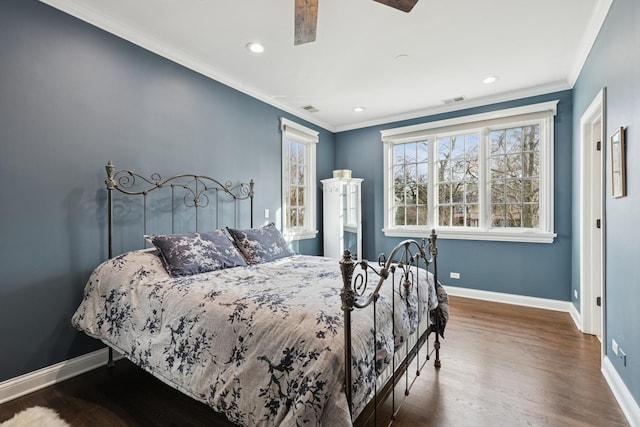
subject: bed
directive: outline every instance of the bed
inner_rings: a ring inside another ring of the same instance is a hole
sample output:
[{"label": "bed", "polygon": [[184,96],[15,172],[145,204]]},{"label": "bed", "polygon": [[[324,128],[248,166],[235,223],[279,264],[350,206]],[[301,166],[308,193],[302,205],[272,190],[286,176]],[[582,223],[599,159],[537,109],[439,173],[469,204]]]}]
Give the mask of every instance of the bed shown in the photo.
[{"label": "bed", "polygon": [[[347,250],[341,260],[293,253],[275,225],[253,226],[254,183],[224,183],[202,175],[182,174],[163,179],[157,173],[148,178],[131,171],[117,171],[110,161],[107,166],[108,218],[108,259],[95,269],[87,282],[83,299],[71,321],[75,327],[109,346],[111,365],[113,349],[174,388],[212,407],[238,426],[369,425],[377,422],[378,407],[391,393],[396,411],[394,385],[404,377],[408,394],[410,361],[415,360],[418,372],[435,352],[435,366],[440,367],[439,348],[448,316],[447,295],[437,281],[435,233],[421,241],[405,240],[375,263],[352,259]],[[114,248],[114,236],[141,241],[141,249]],[[143,222],[142,233],[132,232],[128,221],[117,219],[117,214]],[[142,198],[132,206],[113,198],[114,193]],[[180,219],[188,211],[194,211],[195,220],[187,225]],[[170,227],[167,233],[148,232],[159,224]],[[166,191],[169,196],[151,199],[152,193]],[[421,362],[420,347],[428,348]],[[429,336],[434,336],[433,348],[429,349]],[[247,204],[249,212],[241,213],[241,206]],[[193,231],[181,230],[188,225]]]}]

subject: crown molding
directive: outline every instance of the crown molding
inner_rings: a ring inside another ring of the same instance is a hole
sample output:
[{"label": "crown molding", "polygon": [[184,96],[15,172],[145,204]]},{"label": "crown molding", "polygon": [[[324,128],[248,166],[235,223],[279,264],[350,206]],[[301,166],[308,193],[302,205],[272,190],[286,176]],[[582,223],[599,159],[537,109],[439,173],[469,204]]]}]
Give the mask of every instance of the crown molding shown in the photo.
[{"label": "crown molding", "polygon": [[552,82],[548,84],[468,100],[454,104],[433,106],[394,115],[381,116],[367,121],[358,122],[342,126],[334,126],[319,119],[311,114],[289,106],[258,90],[232,78],[219,70],[176,48],[168,47],[154,38],[103,14],[86,3],[76,0],[39,0],[39,1],[167,59],[281,110],[333,133],[341,132],[396,122],[503,102],[565,90],[572,89],[579,75],[614,0],[599,0],[593,13],[581,44],[578,49],[579,54],[576,63],[565,81]]},{"label": "crown molding", "polygon": [[596,7],[586,28],[585,33],[580,45],[577,49],[578,55],[577,53],[576,61],[568,76],[568,80],[572,87],[574,86],[579,76],[593,46],[596,40],[613,2],[613,0],[599,0],[596,5]]},{"label": "crown molding", "polygon": [[340,132],[387,124],[456,111],[460,111],[472,108],[478,107],[530,97],[548,94],[571,89],[573,87],[566,81],[561,81],[544,85],[508,92],[501,93],[489,96],[473,99],[469,99],[459,103],[435,106],[391,116],[384,116],[373,120],[337,127],[334,132]]}]

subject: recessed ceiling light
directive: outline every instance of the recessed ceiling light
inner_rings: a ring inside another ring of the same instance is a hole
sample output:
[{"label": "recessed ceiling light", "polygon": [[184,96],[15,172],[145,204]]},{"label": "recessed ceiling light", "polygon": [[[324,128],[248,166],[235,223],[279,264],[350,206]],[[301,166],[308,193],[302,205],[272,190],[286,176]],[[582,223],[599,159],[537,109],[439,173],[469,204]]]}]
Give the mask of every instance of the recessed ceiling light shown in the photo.
[{"label": "recessed ceiling light", "polygon": [[355,112],[361,112],[365,111],[365,108],[360,106],[356,107],[354,107],[353,110]]},{"label": "recessed ceiling light", "polygon": [[487,76],[483,81],[484,84],[489,84],[493,83],[497,81],[499,77],[497,76]]},{"label": "recessed ceiling light", "polygon": [[246,45],[246,47],[247,49],[254,53],[262,53],[264,50],[264,46],[257,42],[251,42]]}]

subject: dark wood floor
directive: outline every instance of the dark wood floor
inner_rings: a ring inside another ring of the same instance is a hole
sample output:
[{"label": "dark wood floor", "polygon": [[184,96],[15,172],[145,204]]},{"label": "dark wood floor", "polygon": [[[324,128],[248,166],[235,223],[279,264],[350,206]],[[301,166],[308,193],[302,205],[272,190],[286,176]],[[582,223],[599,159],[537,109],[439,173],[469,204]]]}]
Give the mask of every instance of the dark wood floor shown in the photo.
[{"label": "dark wood floor", "polygon": [[[442,368],[437,370],[430,366],[425,369],[403,406],[394,425],[399,427],[428,426],[629,426],[600,372],[599,341],[595,338],[578,332],[569,314],[451,297],[451,319],[443,341]],[[39,405],[56,409],[73,427],[94,426],[230,426],[227,422],[207,407],[171,389],[122,359],[114,369],[101,368],[4,404],[0,406],[0,423],[15,413],[30,406]]]}]

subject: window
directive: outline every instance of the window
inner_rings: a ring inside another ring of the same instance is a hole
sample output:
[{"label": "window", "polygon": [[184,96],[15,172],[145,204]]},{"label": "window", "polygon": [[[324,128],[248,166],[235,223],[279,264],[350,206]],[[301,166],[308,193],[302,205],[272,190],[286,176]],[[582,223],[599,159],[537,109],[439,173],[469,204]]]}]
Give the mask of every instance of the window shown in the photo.
[{"label": "window", "polygon": [[437,173],[437,198],[438,226],[471,227],[479,227],[479,145],[480,135],[477,131],[473,133],[436,137],[437,161],[436,165]]},{"label": "window", "polygon": [[393,216],[394,225],[402,227],[409,226],[426,226],[428,217],[427,207],[428,185],[428,144],[423,141],[414,141],[416,142],[401,143],[393,145],[393,193],[394,197]]},{"label": "window", "polygon": [[384,146],[385,218],[385,236],[418,237],[426,235],[432,228],[436,228],[440,237],[481,240],[496,240],[552,243],[555,236],[553,224],[553,118],[556,112],[557,101],[381,131]]},{"label": "window", "polygon": [[537,229],[539,225],[539,184],[540,180],[539,171],[540,160],[539,155],[539,124],[514,128],[494,130],[489,133],[490,152],[489,157],[490,170],[491,222],[491,227],[519,227],[531,229]]},{"label": "window", "polygon": [[316,145],[318,141],[318,133],[310,129],[281,117],[282,145],[282,189],[283,233],[288,240],[297,240],[315,237],[317,233],[315,217],[316,195]]}]

